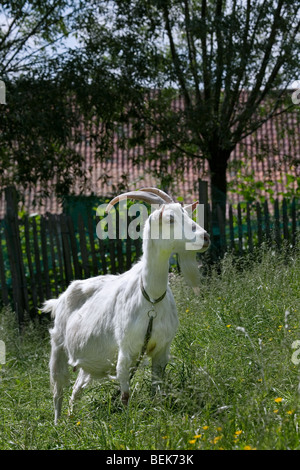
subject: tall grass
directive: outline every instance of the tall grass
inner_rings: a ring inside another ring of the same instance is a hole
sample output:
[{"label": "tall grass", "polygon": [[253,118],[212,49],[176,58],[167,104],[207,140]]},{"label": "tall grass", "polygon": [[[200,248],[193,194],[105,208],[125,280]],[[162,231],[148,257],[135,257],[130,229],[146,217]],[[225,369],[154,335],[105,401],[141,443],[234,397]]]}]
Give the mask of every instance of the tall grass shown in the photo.
[{"label": "tall grass", "polygon": [[20,338],[11,310],[3,310],[0,316],[0,339],[6,342],[6,364],[0,366],[0,449],[7,449],[269,449],[300,449],[300,413],[298,386],[300,379],[300,364],[292,362],[293,342],[300,339],[300,308],[299,295],[300,259],[294,254],[272,252],[266,250],[259,261],[244,260],[244,267],[237,266],[229,255],[222,262],[221,272],[213,272],[202,280],[201,295],[197,298],[179,276],[173,275],[171,281],[180,316],[180,326],[172,346],[172,357],[165,374],[165,394],[152,398],[150,391],[150,368],[146,361],[133,379],[131,402],[125,410],[116,396],[117,384],[113,382],[95,383],[85,391],[71,418],[67,417],[68,390],[65,397],[63,418],[57,426],[53,425],[52,397],[48,377],[49,337],[45,326],[29,324]]}]

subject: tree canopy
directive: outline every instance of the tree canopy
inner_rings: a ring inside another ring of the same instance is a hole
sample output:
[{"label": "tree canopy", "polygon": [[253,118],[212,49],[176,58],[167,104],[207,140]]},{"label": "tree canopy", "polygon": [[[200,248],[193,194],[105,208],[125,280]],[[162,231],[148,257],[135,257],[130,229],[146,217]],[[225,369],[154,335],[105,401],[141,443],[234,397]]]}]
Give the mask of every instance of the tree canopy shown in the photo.
[{"label": "tree canopy", "polygon": [[37,0],[2,1],[0,9],[0,77],[6,85],[7,104],[0,106],[0,181],[2,189],[8,184],[21,184],[23,187],[40,184],[46,191],[51,189],[44,185],[55,175],[56,187],[60,187],[66,183],[66,170],[70,163],[78,163],[79,157],[75,152],[69,150],[68,140],[71,134],[71,127],[76,121],[76,117],[67,108],[66,94],[60,86],[58,61],[60,40],[66,39],[71,30],[71,25],[76,9],[69,0],[52,0],[48,3]]},{"label": "tree canopy", "polygon": [[[295,106],[286,91],[299,72],[299,50],[300,2],[287,0],[214,0],[150,0],[146,1],[120,0],[89,2],[90,8],[79,26],[84,47],[89,53],[98,58],[101,67],[104,61],[115,75],[120,76],[127,87],[137,91],[153,89],[160,90],[150,101],[143,99],[137,102],[136,113],[162,137],[161,145],[170,150],[175,159],[182,152],[193,158],[208,158],[211,176],[213,202],[224,206],[226,198],[226,170],[229,157],[237,143],[260,127],[266,121],[277,114],[286,112]],[[172,110],[171,102],[177,92],[183,95],[185,108]]]},{"label": "tree canopy", "polygon": [[[299,74],[299,54],[300,0],[91,0],[73,3],[66,0],[47,2],[19,0],[15,2],[3,2],[0,13],[8,18],[0,33],[1,78],[18,75],[8,91],[16,94],[9,104],[10,111],[1,115],[0,138],[4,144],[1,149],[2,168],[10,169],[16,159],[19,163],[18,179],[24,181],[30,169],[35,168],[38,179],[46,181],[50,176],[58,175],[62,183],[57,185],[66,192],[71,179],[81,167],[80,155],[70,145],[70,140],[76,144],[78,137],[70,129],[76,129],[80,113],[87,122],[96,119],[104,125],[104,131],[94,135],[100,156],[110,151],[109,138],[115,123],[129,119],[134,122],[133,134],[127,143],[132,146],[149,141],[151,134],[159,134],[157,148],[149,148],[146,156],[153,159],[157,153],[165,152],[173,160],[183,155],[195,159],[207,159],[210,171],[213,204],[225,207],[227,186],[226,171],[229,158],[235,146],[269,119],[294,107],[288,88]],[[61,55],[58,50],[46,54],[47,46],[56,44],[71,32],[77,36],[77,47]],[[182,95],[184,106],[176,109],[172,105],[174,96]],[[76,106],[69,106],[74,98]],[[36,178],[31,171],[33,185]],[[74,173],[68,176],[70,166]]]},{"label": "tree canopy", "polygon": [[18,74],[38,69],[44,62],[45,58],[48,58],[50,51],[54,52],[56,48],[60,45],[62,39],[65,39],[69,35],[72,25],[72,20],[80,5],[77,1],[75,5],[69,0],[52,0],[47,2],[43,2],[39,0],[15,0],[13,1],[2,1],[0,8],[0,77],[5,78]]}]

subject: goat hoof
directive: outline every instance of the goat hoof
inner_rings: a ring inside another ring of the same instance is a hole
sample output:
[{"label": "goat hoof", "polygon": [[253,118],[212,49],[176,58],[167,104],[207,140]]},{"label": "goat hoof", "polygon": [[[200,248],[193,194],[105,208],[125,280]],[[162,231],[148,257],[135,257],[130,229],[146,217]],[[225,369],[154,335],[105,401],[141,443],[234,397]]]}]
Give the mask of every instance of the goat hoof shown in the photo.
[{"label": "goat hoof", "polygon": [[121,396],[121,400],[123,405],[126,406],[128,405],[129,395],[129,393],[127,392],[123,392]]}]

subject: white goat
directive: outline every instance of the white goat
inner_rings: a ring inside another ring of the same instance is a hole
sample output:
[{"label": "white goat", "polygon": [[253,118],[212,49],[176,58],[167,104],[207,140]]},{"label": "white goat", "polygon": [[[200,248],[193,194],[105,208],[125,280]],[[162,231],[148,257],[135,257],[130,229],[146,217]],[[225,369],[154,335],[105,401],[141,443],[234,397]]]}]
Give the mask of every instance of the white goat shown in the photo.
[{"label": "white goat", "polygon": [[[168,285],[169,257],[174,252],[179,254],[182,272],[190,286],[197,286],[200,281],[195,252],[205,252],[209,245],[209,237],[205,231],[189,217],[188,213],[179,203],[175,203],[166,193],[155,188],[142,188],[141,190],[122,194],[112,200],[107,207],[107,212],[119,201],[125,198],[137,199],[161,205],[146,221],[143,233],[143,254],[140,260],[128,271],[120,275],[106,275],[73,282],[59,298],[46,301],[43,307],[43,312],[50,312],[55,320],[51,335],[50,375],[54,394],[55,424],[60,416],[63,396],[63,388],[68,382],[68,364],[80,370],[72,392],[69,409],[72,411],[73,404],[80,391],[93,379],[97,379],[115,373],[120,384],[122,401],[126,406],[129,397],[130,373],[142,349],[150,315],[153,319],[151,336],[147,344],[146,352],[152,359],[152,368],[153,384],[158,384],[168,360],[169,348],[176,331],[178,322],[177,311],[173,295]],[[186,238],[182,230],[182,237],[174,237],[175,229],[183,225],[187,223],[195,235],[194,252],[185,250],[185,244],[192,241]],[[170,228],[170,237],[164,240],[161,234],[158,239],[152,239],[150,231],[153,227]]]}]

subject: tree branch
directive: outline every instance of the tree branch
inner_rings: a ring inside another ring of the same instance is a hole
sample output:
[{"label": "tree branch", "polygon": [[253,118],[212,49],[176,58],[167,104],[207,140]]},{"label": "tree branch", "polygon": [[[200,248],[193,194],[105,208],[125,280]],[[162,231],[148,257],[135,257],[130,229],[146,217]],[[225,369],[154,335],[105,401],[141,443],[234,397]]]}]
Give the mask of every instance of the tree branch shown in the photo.
[{"label": "tree branch", "polygon": [[216,117],[219,110],[220,98],[222,83],[223,61],[223,39],[221,30],[222,12],[222,6],[223,0],[217,0],[216,7],[215,17],[216,23],[217,50],[216,73],[216,78],[214,104],[214,111]]},{"label": "tree branch", "polygon": [[288,106],[277,112],[273,112],[268,114],[265,118],[256,123],[253,127],[240,136],[240,139],[237,141],[239,142],[244,139],[248,136],[250,135],[258,129],[265,123],[271,119],[283,114],[289,111],[290,110],[295,108],[295,106],[296,105],[292,104]]},{"label": "tree branch", "polygon": [[251,10],[253,7],[251,0],[247,0],[246,23],[244,32],[243,37],[243,53],[240,54],[240,64],[236,81],[231,97],[228,104],[225,109],[225,113],[224,122],[230,122],[230,126],[233,125],[231,117],[232,117],[236,104],[239,99],[240,94],[241,90],[241,82],[246,71],[247,63],[250,57],[250,51],[252,50],[258,27],[261,20],[264,15],[264,8],[266,0],[263,3],[260,7],[250,40],[248,42],[248,38],[250,27],[250,18]]},{"label": "tree branch", "polygon": [[280,21],[280,15],[284,0],[279,0],[274,16],[274,20],[272,26],[270,35],[267,44],[262,62],[260,68],[259,72],[257,76],[255,85],[251,91],[244,110],[240,115],[236,117],[235,122],[238,122],[238,127],[235,133],[237,136],[242,134],[243,128],[247,122],[249,117],[253,112],[255,108],[255,104],[257,97],[259,93],[262,82],[265,75],[266,69],[269,63],[271,52],[276,39],[278,22]]},{"label": "tree branch", "polygon": [[186,31],[189,58],[191,71],[194,79],[195,86],[195,90],[197,106],[199,107],[202,101],[200,92],[200,88],[199,79],[197,71],[196,53],[194,39],[191,30],[191,25],[189,7],[189,0],[184,0],[185,25]]},{"label": "tree branch", "polygon": [[1,42],[0,43],[0,50],[3,50],[3,47],[5,42],[13,30],[13,26],[14,27],[17,20],[17,17],[15,17],[9,26],[7,31],[2,38]]},{"label": "tree branch", "polygon": [[177,53],[176,48],[173,37],[169,18],[168,9],[168,4],[165,2],[163,2],[162,5],[165,24],[165,29],[166,29],[169,40],[172,58],[176,74],[185,99],[186,104],[189,109],[191,101],[186,85],[183,72],[182,73],[180,59]]},{"label": "tree branch", "polygon": [[53,4],[43,16],[31,30],[22,38],[21,38],[14,43],[19,42],[19,44],[15,51],[10,58],[7,63],[2,65],[1,75],[5,72],[9,65],[19,53],[29,39],[37,33],[42,25],[46,22],[48,18],[55,9],[59,4],[61,0],[56,0]]},{"label": "tree branch", "polygon": [[[286,58],[284,54],[279,56],[276,63],[273,68],[273,69],[261,94],[259,98],[256,102],[256,105],[259,105],[262,100],[263,100],[270,90],[275,79],[278,74],[280,69],[284,63]],[[300,21],[299,21],[289,42],[293,44],[299,31],[300,27]],[[282,43],[286,43],[285,39],[283,39]],[[297,15],[298,11],[297,11],[295,16]]]},{"label": "tree branch", "polygon": [[206,36],[206,23],[207,7],[206,0],[202,0],[201,16],[203,29],[200,32],[201,43],[202,51],[203,76],[204,90],[204,98],[207,105],[210,101],[211,95],[211,84],[210,82],[211,78],[211,74],[209,68],[207,51]]}]

